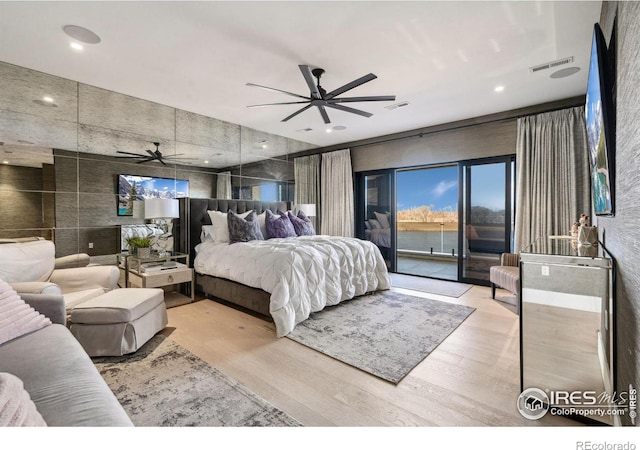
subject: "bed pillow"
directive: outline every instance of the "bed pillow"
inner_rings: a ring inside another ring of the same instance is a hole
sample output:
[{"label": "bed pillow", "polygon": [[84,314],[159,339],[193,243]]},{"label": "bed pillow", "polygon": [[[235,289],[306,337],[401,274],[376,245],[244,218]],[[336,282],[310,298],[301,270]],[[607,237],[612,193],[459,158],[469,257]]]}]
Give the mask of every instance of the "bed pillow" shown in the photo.
[{"label": "bed pillow", "polygon": [[372,229],[382,229],[382,226],[378,220],[374,219],[370,219],[369,221],[370,225],[371,223]]},{"label": "bed pillow", "polygon": [[381,227],[385,229],[390,228],[389,217],[388,213],[384,213],[374,212],[374,214],[379,223],[380,223]]},{"label": "bed pillow", "polygon": [[287,213],[288,217],[294,228],[294,230],[297,236],[311,236],[316,234],[312,223],[310,219],[301,211],[299,211],[297,217],[290,212]]},{"label": "bed pillow", "polygon": [[7,282],[0,280],[0,345],[11,340],[24,335],[41,329],[51,324],[50,319],[38,312],[25,302]]},{"label": "bed pillow", "polygon": [[210,225],[203,225],[200,237],[200,242],[215,242],[214,226]]},{"label": "bed pillow", "polygon": [[258,219],[260,227],[261,232],[264,238],[267,239],[266,222],[266,209],[265,211],[258,215]]},{"label": "bed pillow", "polygon": [[[213,230],[212,236],[213,234],[214,243],[226,243],[230,242],[230,237],[228,227],[227,214],[219,211],[209,210],[208,213],[212,222]],[[250,214],[252,212],[251,210],[244,213],[237,214],[243,218]]]},{"label": "bed pillow", "polygon": [[372,227],[368,220],[364,222],[365,228],[366,230],[370,230]]},{"label": "bed pillow", "polygon": [[255,240],[265,240],[261,232],[257,215],[255,211],[251,211],[245,218],[229,210],[227,214],[229,237],[230,235],[230,243],[243,242],[247,242]]},{"label": "bed pillow", "polygon": [[281,213],[275,214],[269,210],[266,210],[266,214],[265,223],[267,235],[268,238],[280,238],[293,237],[297,236],[294,227],[286,213]]}]

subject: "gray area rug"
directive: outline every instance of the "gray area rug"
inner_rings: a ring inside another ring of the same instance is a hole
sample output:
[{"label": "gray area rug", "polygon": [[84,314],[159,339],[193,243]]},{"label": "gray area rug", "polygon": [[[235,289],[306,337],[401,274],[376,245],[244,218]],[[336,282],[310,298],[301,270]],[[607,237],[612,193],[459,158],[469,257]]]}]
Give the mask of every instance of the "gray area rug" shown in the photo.
[{"label": "gray area rug", "polygon": [[397,384],[417,365],[426,357],[476,309],[474,308],[430,299],[420,298],[390,291],[385,291],[353,299],[312,314],[310,318],[299,324],[287,337],[302,344],[390,382]]},{"label": "gray area rug", "polygon": [[117,357],[107,357],[93,358],[94,363],[136,426],[225,426],[230,427],[253,426],[300,426],[300,423],[174,342],[158,334],[134,354]]},{"label": "gray area rug", "polygon": [[456,282],[426,278],[401,274],[393,273],[391,275],[392,286],[397,287],[415,290],[427,293],[442,295],[458,298],[470,289],[472,285]]}]

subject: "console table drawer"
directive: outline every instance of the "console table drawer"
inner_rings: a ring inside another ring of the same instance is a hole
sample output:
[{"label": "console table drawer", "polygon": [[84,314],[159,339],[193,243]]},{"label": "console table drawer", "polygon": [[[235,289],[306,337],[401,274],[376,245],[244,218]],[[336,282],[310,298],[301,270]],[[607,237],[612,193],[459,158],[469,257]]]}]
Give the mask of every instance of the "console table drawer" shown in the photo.
[{"label": "console table drawer", "polygon": [[144,286],[148,288],[165,286],[178,283],[191,282],[193,277],[192,273],[192,269],[173,270],[163,271],[159,273],[149,274],[143,274],[144,282]]}]

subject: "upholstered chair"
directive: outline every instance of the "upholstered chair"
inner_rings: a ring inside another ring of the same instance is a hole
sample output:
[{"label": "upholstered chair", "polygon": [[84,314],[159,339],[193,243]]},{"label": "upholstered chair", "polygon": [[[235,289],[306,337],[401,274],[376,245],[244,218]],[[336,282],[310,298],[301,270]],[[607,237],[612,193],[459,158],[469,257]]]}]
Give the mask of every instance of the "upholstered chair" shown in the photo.
[{"label": "upholstered chair", "polygon": [[498,266],[492,266],[490,269],[491,295],[492,299],[495,299],[495,292],[496,286],[503,288],[518,296],[519,296],[520,285],[519,274],[519,255],[511,253],[503,253],[501,256],[501,264]]},{"label": "upholstered chair", "polygon": [[89,265],[89,256],[85,254],[71,255],[56,259],[54,242],[46,240],[32,240],[34,241],[4,243],[0,243],[0,279],[7,281],[19,294],[38,294],[63,295],[67,312],[79,304],[103,294],[115,288],[119,278],[119,269],[115,266],[109,266]]}]

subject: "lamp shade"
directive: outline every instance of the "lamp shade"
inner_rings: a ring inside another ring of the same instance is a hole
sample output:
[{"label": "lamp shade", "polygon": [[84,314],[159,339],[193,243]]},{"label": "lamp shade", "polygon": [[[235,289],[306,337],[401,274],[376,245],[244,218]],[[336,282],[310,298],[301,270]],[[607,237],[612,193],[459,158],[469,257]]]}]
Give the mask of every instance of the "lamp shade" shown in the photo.
[{"label": "lamp shade", "polygon": [[179,218],[179,203],[177,199],[168,199],[152,198],[150,199],[145,199],[144,205],[145,217],[147,219]]},{"label": "lamp shade", "polygon": [[296,207],[298,212],[302,212],[308,217],[312,217],[316,216],[316,205],[314,204],[297,204]]}]

